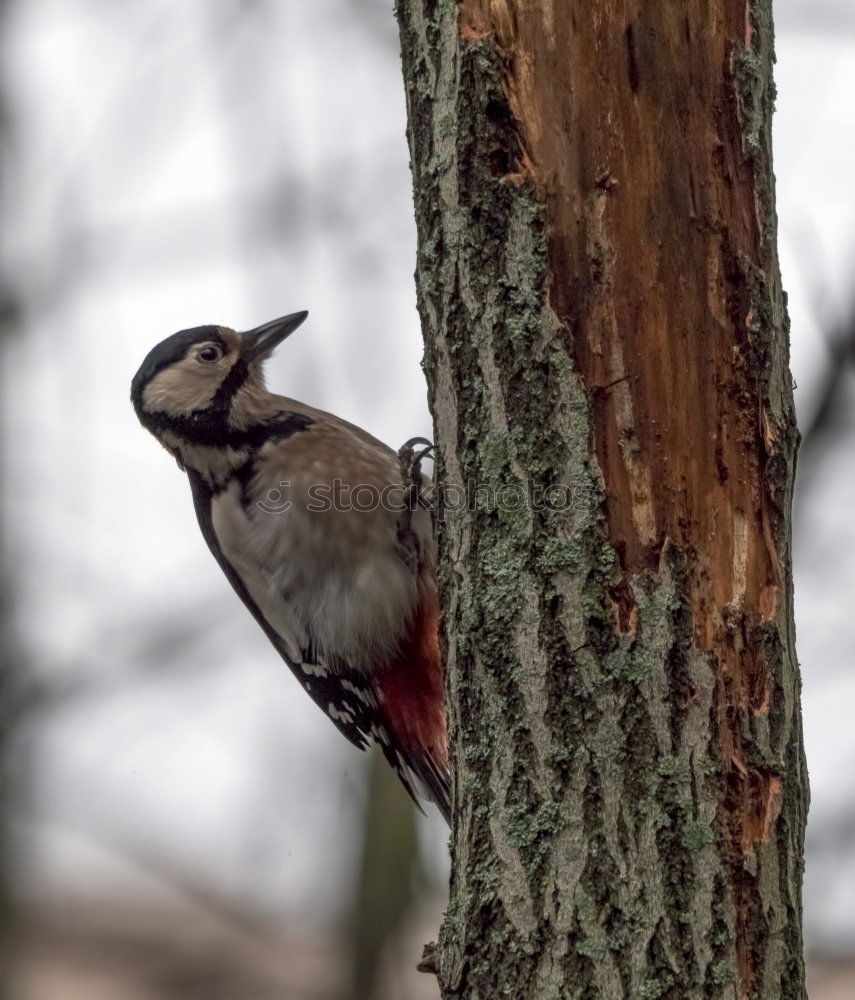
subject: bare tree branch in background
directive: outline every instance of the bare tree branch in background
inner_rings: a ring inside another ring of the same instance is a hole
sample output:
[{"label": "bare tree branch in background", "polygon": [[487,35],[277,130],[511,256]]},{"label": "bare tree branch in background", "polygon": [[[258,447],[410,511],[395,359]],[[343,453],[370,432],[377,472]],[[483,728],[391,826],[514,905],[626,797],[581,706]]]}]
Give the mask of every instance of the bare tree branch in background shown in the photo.
[{"label": "bare tree branch in background", "polygon": [[[841,313],[838,320],[825,323],[824,333],[829,355],[825,377],[820,386],[814,389],[814,409],[810,420],[802,429],[801,461],[815,464],[835,432],[841,428],[842,406],[847,385],[851,388],[855,369],[855,298]],[[809,475],[801,485],[809,487],[811,480]]]},{"label": "bare tree branch in background", "polygon": [[389,947],[406,947],[405,929],[419,897],[420,882],[424,880],[416,831],[415,807],[409,798],[401,793],[397,780],[380,753],[372,752],[370,762],[362,835],[363,845],[349,920],[349,927],[352,973],[342,1000],[382,997],[382,960]]}]

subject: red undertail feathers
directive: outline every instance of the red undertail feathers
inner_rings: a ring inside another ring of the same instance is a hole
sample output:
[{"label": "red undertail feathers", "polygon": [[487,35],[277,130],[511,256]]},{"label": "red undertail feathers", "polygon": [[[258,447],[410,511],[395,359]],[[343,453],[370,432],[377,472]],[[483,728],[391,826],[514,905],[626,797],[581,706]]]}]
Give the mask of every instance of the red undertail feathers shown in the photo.
[{"label": "red undertail feathers", "polygon": [[443,703],[443,670],[438,638],[438,607],[435,594],[423,597],[411,626],[409,634],[395,658],[387,667],[378,671],[377,682],[381,715],[392,740],[393,746],[382,744],[386,757],[397,771],[408,791],[413,794],[413,777],[423,794],[436,803],[446,820],[450,825],[450,779],[448,765],[446,724]]}]

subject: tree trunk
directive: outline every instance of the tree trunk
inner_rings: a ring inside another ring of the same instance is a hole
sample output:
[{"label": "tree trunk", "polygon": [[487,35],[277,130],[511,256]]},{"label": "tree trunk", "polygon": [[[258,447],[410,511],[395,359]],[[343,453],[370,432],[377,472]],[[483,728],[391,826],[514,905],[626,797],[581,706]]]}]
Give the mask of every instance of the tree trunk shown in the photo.
[{"label": "tree trunk", "polygon": [[788,362],[788,326],[778,267],[770,136],[773,46],[770,0],[692,0],[679,4],[577,0],[398,0],[419,244],[417,282],[444,508],[440,529],[441,579],[454,783],[451,898],[437,953],[443,998],[623,998],[801,998],[804,994],[800,915],[803,837],[807,800],[792,612],[790,510],[797,439]]}]

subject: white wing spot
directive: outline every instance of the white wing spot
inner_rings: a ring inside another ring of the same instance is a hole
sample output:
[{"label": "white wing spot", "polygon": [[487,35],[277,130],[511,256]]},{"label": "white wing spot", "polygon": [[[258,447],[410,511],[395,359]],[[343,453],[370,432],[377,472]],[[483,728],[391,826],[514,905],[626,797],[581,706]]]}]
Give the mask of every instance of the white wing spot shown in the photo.
[{"label": "white wing spot", "polygon": [[342,678],[340,683],[342,688],[351,693],[364,704],[372,707],[376,705],[376,700],[372,691],[368,688],[358,686],[346,678]]},{"label": "white wing spot", "polygon": [[321,664],[314,664],[303,662],[301,662],[300,667],[303,673],[309,676],[325,677],[327,674],[327,669],[325,665]]},{"label": "white wing spot", "polygon": [[349,706],[345,705],[340,709],[331,701],[328,705],[327,713],[329,717],[336,721],[340,721],[350,725],[354,723],[354,718],[349,710]]},{"label": "white wing spot", "polygon": [[385,745],[390,746],[391,744],[388,735],[383,727],[378,727],[376,724],[372,726],[371,732],[374,737]]}]

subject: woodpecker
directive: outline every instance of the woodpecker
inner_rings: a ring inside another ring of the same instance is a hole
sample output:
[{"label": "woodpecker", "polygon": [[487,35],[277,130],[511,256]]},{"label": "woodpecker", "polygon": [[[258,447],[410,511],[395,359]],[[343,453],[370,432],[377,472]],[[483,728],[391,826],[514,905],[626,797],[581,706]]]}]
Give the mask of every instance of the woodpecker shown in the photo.
[{"label": "woodpecker", "polygon": [[270,355],[309,315],[298,311],[243,333],[221,326],[202,326],[177,332],[152,349],[133,378],[130,397],[140,422],[174,457],[188,479],[201,533],[225,576],[304,689],[339,729],[360,750],[376,742],[414,800],[417,792],[434,802],[450,823],[450,785],[442,694],[443,672],[439,647],[435,548],[430,512],[407,505],[397,453],[360,428],[333,415],[266,390],[263,367]]}]

